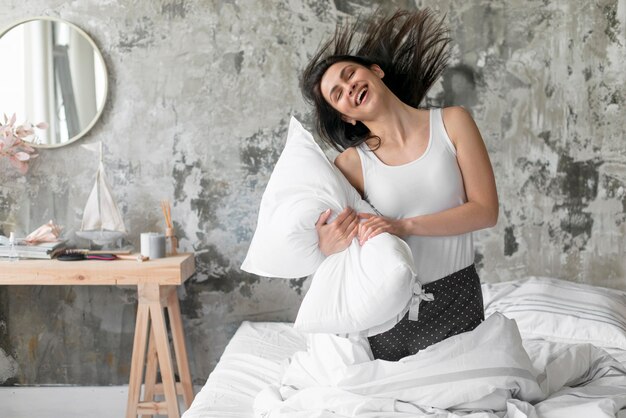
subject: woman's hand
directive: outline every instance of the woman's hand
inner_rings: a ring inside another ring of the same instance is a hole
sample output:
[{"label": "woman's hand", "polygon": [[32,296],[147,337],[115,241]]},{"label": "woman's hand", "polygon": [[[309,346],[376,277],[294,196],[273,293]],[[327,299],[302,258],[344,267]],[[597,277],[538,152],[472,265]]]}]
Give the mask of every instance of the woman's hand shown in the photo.
[{"label": "woman's hand", "polygon": [[358,236],[360,244],[363,245],[368,240],[381,233],[386,232],[401,237],[407,235],[404,220],[395,220],[367,213],[359,213],[358,217],[365,220],[364,222],[360,223]]},{"label": "woman's hand", "polygon": [[327,256],[340,252],[346,249],[357,235],[358,231],[359,218],[354,210],[348,207],[341,212],[334,221],[328,224],[326,222],[332,213],[330,209],[321,214],[316,224],[316,229],[318,233],[319,243],[319,247],[323,254]]}]

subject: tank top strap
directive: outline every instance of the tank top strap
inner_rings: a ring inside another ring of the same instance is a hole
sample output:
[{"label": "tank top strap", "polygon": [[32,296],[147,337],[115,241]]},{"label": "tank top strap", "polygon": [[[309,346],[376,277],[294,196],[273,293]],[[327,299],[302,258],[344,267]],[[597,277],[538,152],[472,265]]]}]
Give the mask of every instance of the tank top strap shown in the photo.
[{"label": "tank top strap", "polygon": [[432,140],[437,142],[443,145],[450,151],[456,156],[456,149],[454,145],[448,135],[444,124],[443,117],[443,108],[434,108],[430,110],[431,114],[430,121],[431,124]]},{"label": "tank top strap", "polygon": [[367,145],[364,142],[355,147],[357,151],[361,161],[361,165],[364,176],[365,172],[369,169],[371,164],[376,162],[372,159],[376,157],[373,156],[371,151]]}]

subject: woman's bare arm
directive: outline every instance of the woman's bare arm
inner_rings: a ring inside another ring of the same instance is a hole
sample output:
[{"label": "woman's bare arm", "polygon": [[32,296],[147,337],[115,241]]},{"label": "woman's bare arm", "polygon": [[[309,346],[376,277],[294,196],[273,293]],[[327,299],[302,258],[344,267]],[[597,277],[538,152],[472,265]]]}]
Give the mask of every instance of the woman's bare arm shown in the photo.
[{"label": "woman's bare arm", "polygon": [[[325,223],[331,215],[330,210],[322,213],[316,224],[316,228],[318,233],[319,247],[323,254],[327,256],[345,250],[357,235],[358,231],[359,218],[353,208],[345,208],[332,223]],[[361,172],[359,155],[355,149],[350,148],[338,156],[335,161],[335,164],[353,186],[362,194],[363,181]]]}]

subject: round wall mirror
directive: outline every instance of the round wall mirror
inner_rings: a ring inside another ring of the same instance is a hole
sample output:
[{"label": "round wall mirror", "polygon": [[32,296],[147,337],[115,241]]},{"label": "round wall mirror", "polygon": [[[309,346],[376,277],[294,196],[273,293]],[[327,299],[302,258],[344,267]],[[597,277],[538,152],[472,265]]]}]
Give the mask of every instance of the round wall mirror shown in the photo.
[{"label": "round wall mirror", "polygon": [[34,124],[45,122],[49,125],[46,130],[37,130],[31,141],[33,146],[45,148],[61,147],[77,140],[87,133],[96,122],[103,111],[107,94],[107,73],[102,55],[93,41],[82,29],[62,19],[46,17],[37,17],[20,21],[0,33],[0,53],[3,63],[0,67],[0,115],[5,114],[10,118],[15,113],[18,124],[27,121]]}]

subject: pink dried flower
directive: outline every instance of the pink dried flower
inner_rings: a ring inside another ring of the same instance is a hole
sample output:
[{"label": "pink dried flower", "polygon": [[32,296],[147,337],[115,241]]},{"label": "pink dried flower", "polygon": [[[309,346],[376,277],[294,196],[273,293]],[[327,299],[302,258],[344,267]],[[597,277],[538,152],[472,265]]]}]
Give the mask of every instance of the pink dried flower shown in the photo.
[{"label": "pink dried flower", "polygon": [[[34,135],[34,126],[30,123],[26,122],[21,125],[15,126],[16,118],[15,113],[10,119],[4,114],[4,124],[0,124],[0,158],[4,157],[8,158],[10,163],[23,174],[27,172],[29,167],[28,164],[30,160],[38,156],[34,148],[24,140]],[[44,121],[35,126],[39,129],[46,129],[48,126]]]}]

